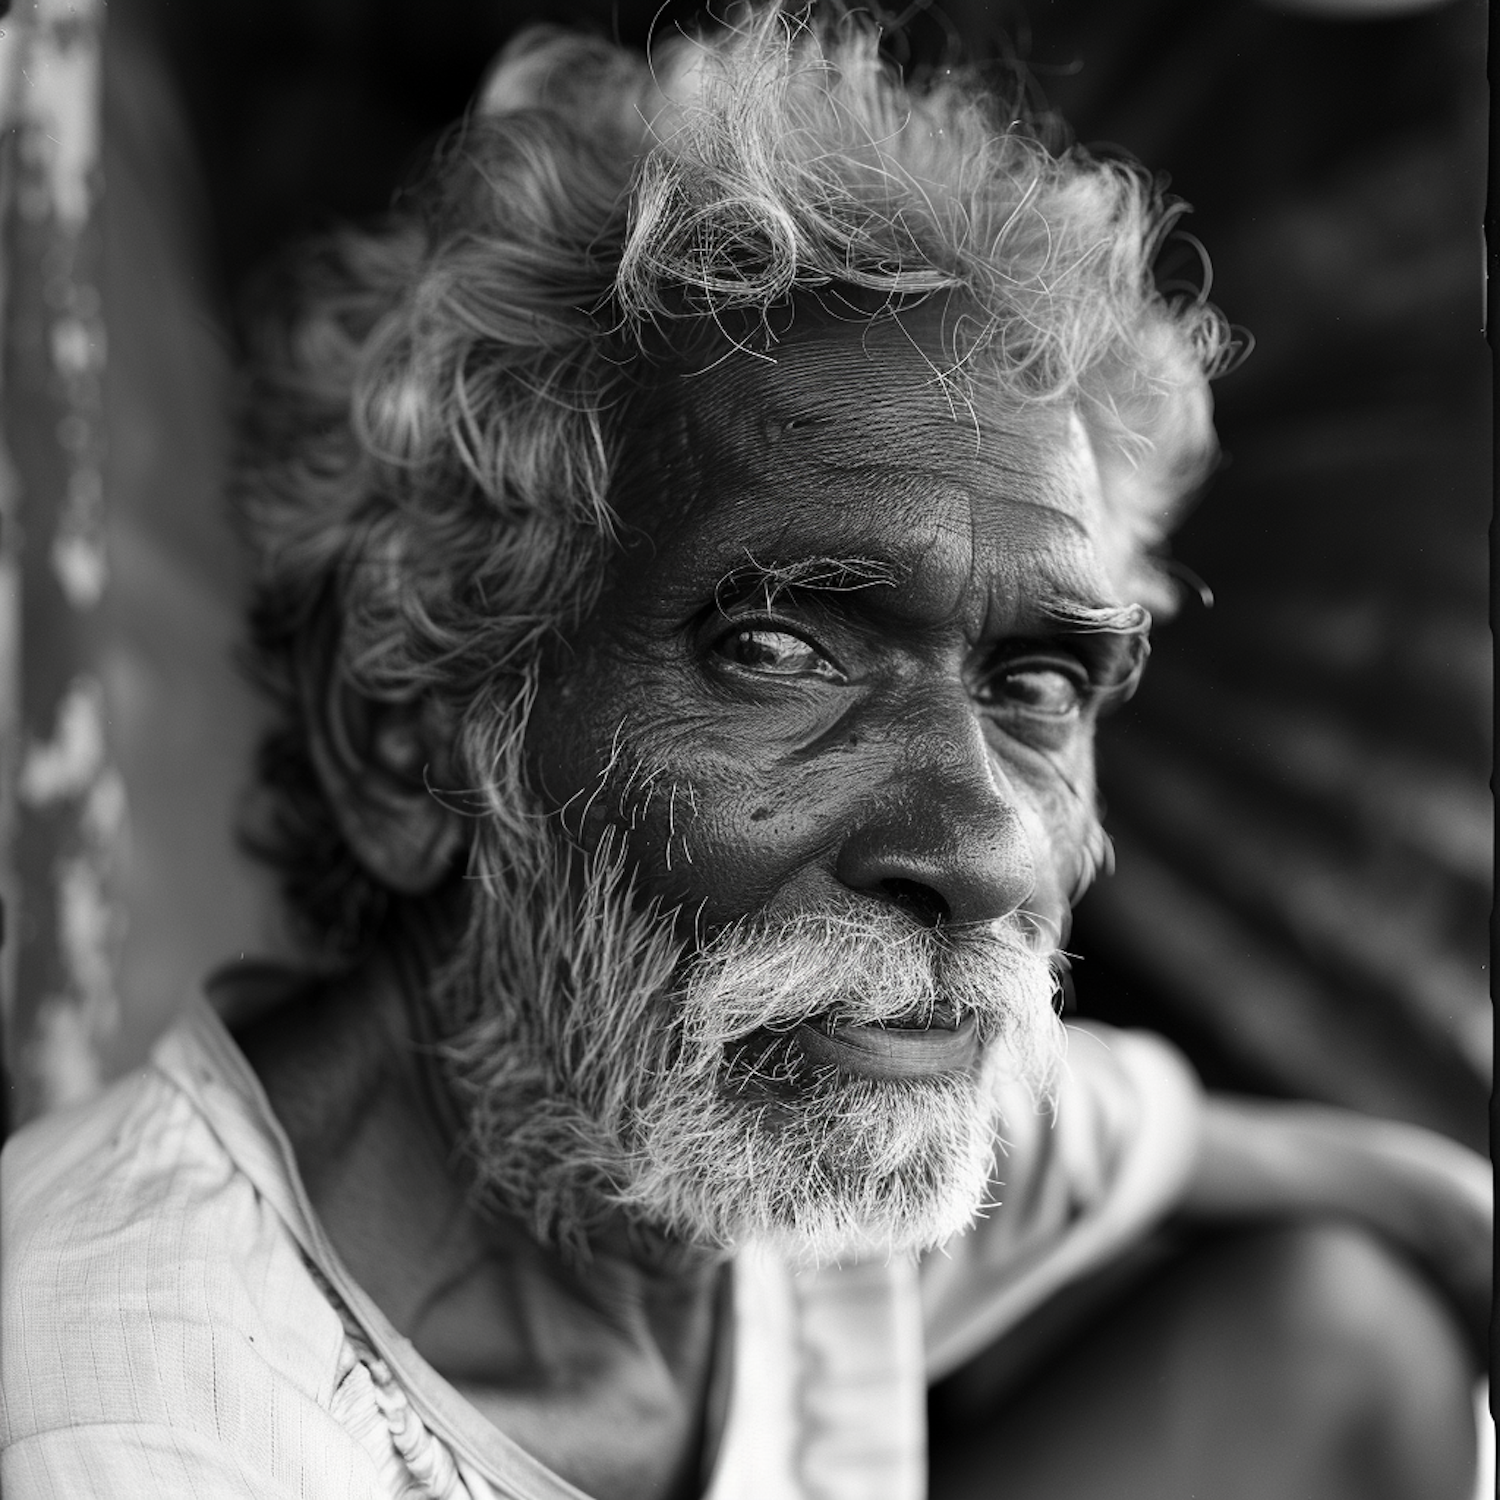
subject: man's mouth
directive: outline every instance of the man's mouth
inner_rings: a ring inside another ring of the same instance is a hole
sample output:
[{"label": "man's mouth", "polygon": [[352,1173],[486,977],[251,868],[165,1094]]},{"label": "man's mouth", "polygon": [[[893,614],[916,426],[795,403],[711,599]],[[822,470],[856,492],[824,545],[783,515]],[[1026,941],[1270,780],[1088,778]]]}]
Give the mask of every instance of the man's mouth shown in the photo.
[{"label": "man's mouth", "polygon": [[959,1018],[949,1002],[939,1001],[923,1012],[880,1023],[851,1023],[838,1021],[836,1013],[798,1024],[790,1039],[814,1065],[831,1065],[849,1074],[884,1080],[907,1080],[945,1075],[969,1069],[977,1059],[980,1042],[976,1020],[972,1013]]}]

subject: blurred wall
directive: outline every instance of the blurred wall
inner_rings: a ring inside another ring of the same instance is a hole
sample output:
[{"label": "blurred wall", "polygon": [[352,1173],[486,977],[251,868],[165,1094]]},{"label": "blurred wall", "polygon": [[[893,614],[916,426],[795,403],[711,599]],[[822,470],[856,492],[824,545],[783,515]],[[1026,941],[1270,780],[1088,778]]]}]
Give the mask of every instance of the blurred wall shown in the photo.
[{"label": "blurred wall", "polygon": [[4,955],[6,1112],[12,1121],[81,1096],[138,1059],[210,963],[275,941],[265,882],[235,850],[231,827],[257,712],[232,663],[242,589],[220,499],[230,368],[217,295],[207,289],[198,157],[158,49],[122,4],[101,50],[103,7],[30,0],[7,17],[1,63],[16,124],[4,138],[5,338],[4,563],[20,584],[4,598],[3,812],[8,930]]},{"label": "blurred wall", "polygon": [[269,882],[235,847],[232,827],[259,721],[258,705],[234,661],[244,588],[222,496],[232,358],[211,273],[198,156],[170,74],[128,5],[110,5],[104,100],[104,294],[109,341],[105,383],[111,627],[101,657],[111,745],[127,785],[130,813],[119,968],[124,1025],[101,1046],[107,1073],[132,1064],[209,968],[233,956],[278,946]]}]

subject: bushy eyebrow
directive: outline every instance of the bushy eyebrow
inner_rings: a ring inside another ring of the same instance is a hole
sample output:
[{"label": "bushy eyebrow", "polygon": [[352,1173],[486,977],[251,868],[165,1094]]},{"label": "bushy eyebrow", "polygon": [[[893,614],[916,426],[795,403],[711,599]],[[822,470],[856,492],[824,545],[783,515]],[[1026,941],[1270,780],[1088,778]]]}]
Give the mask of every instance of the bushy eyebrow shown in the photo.
[{"label": "bushy eyebrow", "polygon": [[1091,659],[1090,670],[1101,707],[1116,704],[1130,697],[1137,687],[1149,656],[1150,611],[1138,604],[1091,605],[1075,599],[1053,597],[1042,605],[1042,616],[1060,627],[1083,648],[1084,638],[1095,637],[1098,648],[1085,653]]},{"label": "bushy eyebrow", "polygon": [[840,594],[881,586],[896,586],[904,580],[907,571],[893,561],[864,557],[814,556],[784,563],[762,562],[747,551],[745,561],[726,572],[714,586],[714,604],[721,612],[752,597],[760,599],[766,608],[772,608],[780,596],[786,592]]},{"label": "bushy eyebrow", "polygon": [[1041,604],[1040,613],[1049,620],[1063,626],[1071,632],[1082,634],[1104,634],[1140,638],[1149,636],[1152,621],[1149,611],[1141,604],[1089,605],[1077,600],[1064,598],[1050,598]]}]

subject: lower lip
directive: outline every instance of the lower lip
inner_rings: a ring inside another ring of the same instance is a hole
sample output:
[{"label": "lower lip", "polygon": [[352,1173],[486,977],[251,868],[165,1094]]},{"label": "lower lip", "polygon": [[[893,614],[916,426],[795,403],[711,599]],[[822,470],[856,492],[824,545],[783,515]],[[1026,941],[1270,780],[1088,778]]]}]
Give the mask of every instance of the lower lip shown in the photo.
[{"label": "lower lip", "polygon": [[900,1029],[868,1025],[840,1025],[826,1032],[804,1022],[793,1033],[804,1055],[815,1064],[833,1065],[845,1073],[883,1080],[919,1079],[951,1074],[971,1068],[979,1053],[979,1040],[974,1016],[965,1017],[955,1028]]}]

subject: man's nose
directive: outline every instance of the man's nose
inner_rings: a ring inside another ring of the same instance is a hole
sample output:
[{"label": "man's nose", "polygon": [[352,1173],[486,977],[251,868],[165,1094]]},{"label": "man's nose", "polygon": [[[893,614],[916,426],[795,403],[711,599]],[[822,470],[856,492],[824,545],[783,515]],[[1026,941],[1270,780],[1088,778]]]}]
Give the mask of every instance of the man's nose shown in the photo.
[{"label": "man's nose", "polygon": [[905,756],[903,772],[866,802],[840,849],[835,868],[839,881],[851,890],[896,904],[926,925],[988,923],[1012,914],[1030,899],[1037,879],[1033,855],[1014,797],[1002,774],[993,765],[977,725],[961,745],[950,740],[930,753]]}]

